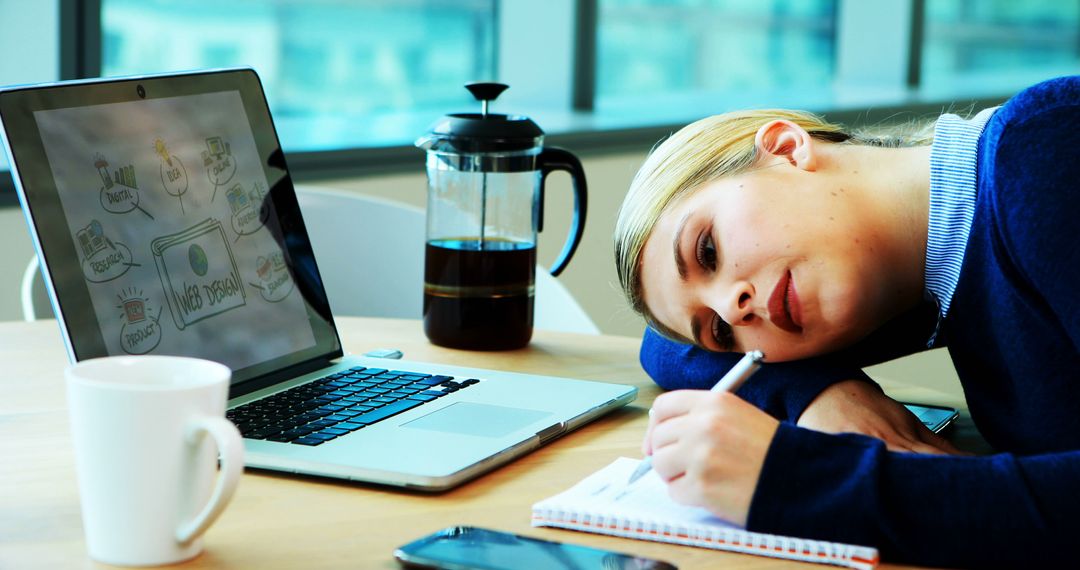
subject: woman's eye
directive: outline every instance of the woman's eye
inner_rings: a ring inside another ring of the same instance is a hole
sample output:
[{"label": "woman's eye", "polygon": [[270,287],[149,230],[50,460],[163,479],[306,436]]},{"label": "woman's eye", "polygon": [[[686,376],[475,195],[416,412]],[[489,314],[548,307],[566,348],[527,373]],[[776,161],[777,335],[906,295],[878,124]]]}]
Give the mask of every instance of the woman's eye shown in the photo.
[{"label": "woman's eye", "polygon": [[723,351],[731,351],[734,347],[733,329],[717,315],[714,314],[712,325],[712,334],[714,340]]},{"label": "woman's eye", "polygon": [[716,267],[716,253],[711,234],[706,232],[699,237],[696,252],[697,261],[700,266],[709,270],[715,271]]}]

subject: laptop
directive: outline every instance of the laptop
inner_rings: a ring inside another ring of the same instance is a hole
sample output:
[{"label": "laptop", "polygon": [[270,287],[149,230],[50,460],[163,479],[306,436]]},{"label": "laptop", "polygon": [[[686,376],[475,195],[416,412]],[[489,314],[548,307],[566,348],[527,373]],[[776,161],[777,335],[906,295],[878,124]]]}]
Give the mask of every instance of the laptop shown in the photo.
[{"label": "laptop", "polygon": [[465,482],[635,399],[634,386],[433,364],[344,355],[285,160],[259,78],[253,69],[224,70],[68,82],[0,89],[0,125],[14,180],[71,362],[110,355],[166,354],[199,357],[225,363],[233,372],[227,416],[242,430],[248,467],[437,491]]}]

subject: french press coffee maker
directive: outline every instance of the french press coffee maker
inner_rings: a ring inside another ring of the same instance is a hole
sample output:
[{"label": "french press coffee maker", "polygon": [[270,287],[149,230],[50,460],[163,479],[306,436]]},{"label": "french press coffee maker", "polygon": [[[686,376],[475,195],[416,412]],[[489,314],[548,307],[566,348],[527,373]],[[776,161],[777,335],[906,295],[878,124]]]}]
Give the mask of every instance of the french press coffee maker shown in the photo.
[{"label": "french press coffee maker", "polygon": [[425,333],[431,342],[447,347],[482,350],[512,349],[527,345],[533,333],[537,234],[543,229],[544,182],[549,173],[563,169],[571,175],[574,194],[574,211],[569,236],[549,273],[556,276],[564,270],[580,242],[585,222],[587,200],[585,175],[579,160],[567,150],[543,145],[544,133],[534,122],[525,116],[488,113],[489,104],[509,86],[498,83],[473,83],[465,86],[481,104],[481,113],[457,113],[441,117],[415,145],[427,151],[428,197],[423,312]]}]

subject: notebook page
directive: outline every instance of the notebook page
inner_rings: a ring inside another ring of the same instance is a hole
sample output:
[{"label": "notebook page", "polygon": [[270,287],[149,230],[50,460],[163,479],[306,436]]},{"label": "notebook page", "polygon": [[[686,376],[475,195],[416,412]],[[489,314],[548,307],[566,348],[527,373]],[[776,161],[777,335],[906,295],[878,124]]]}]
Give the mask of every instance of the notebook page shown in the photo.
[{"label": "notebook page", "polygon": [[879,560],[876,549],[852,545],[751,532],[721,519],[703,508],[680,505],[669,498],[665,484],[653,470],[631,484],[628,479],[641,461],[636,459],[618,458],[615,462],[587,477],[569,489],[533,505],[532,526],[551,526],[631,538],[664,542],[844,566],[861,569],[874,568]]},{"label": "notebook page", "polygon": [[621,457],[611,464],[589,476],[570,489],[536,505],[543,508],[560,508],[577,512],[602,513],[630,519],[669,523],[675,525],[693,524],[740,530],[739,528],[713,515],[703,508],[685,506],[674,502],[668,496],[666,486],[655,471],[651,471],[632,484],[626,484],[640,461],[629,458]]}]

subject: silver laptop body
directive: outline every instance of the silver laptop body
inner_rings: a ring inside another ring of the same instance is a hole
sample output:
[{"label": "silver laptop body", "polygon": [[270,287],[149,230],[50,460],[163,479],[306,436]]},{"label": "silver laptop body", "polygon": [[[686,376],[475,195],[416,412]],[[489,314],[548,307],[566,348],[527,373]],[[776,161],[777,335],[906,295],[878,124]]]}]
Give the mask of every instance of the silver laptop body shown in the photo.
[{"label": "silver laptop body", "polygon": [[[177,354],[221,361],[234,370],[228,414],[244,430],[247,465],[256,468],[432,490],[448,489],[506,462],[635,399],[637,389],[623,385],[414,362],[347,356],[343,353],[283,155],[257,74],[247,68],[0,88],[0,125],[14,180],[71,361],[117,354]],[[302,415],[307,421],[277,434],[277,425],[264,420]]]}]

